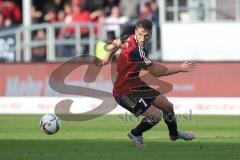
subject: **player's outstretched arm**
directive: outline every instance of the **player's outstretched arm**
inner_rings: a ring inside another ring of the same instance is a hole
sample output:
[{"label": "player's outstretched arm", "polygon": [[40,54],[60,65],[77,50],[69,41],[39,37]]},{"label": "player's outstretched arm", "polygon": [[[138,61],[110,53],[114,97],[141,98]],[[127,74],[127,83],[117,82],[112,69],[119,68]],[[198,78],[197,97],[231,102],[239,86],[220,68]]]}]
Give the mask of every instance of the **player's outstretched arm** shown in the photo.
[{"label": "player's outstretched arm", "polygon": [[196,65],[196,64],[192,62],[187,62],[188,61],[181,63],[181,64],[174,67],[169,67],[169,68],[159,64],[155,63],[147,68],[147,69],[149,72],[151,74],[157,77],[166,76],[182,72],[190,72],[195,70],[197,66]]},{"label": "player's outstretched arm", "polygon": [[111,43],[107,44],[106,48],[107,54],[107,56],[103,59],[101,65],[100,63],[100,67],[105,65],[109,63],[112,57],[120,47],[121,45],[121,41],[120,39],[116,39]]},{"label": "player's outstretched arm", "polygon": [[171,67],[167,69],[167,71],[164,76],[175,74],[181,72],[189,72],[194,71],[197,67],[197,65],[193,62],[189,62],[188,61],[181,63],[181,64],[174,67]]}]

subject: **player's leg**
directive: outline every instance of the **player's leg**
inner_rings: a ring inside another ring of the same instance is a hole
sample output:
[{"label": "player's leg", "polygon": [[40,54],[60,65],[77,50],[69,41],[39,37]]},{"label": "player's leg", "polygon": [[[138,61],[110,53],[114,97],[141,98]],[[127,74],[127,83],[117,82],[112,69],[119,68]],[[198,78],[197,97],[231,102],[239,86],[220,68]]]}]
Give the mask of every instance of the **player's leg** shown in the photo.
[{"label": "player's leg", "polygon": [[171,140],[176,140],[180,138],[181,139],[187,140],[191,140],[195,138],[195,136],[194,135],[190,133],[186,133],[181,131],[178,131],[177,126],[176,115],[175,117],[173,105],[170,101],[169,103],[168,99],[164,96],[157,96],[153,102],[153,105],[158,108],[162,110],[163,114],[163,118],[165,122],[167,125],[169,131],[169,135]]},{"label": "player's leg", "polygon": [[139,97],[137,98],[132,96],[122,95],[120,96],[114,96],[115,99],[117,103],[132,113],[136,116],[142,115],[145,116],[136,128],[132,129],[128,134],[129,137],[133,140],[137,147],[145,147],[145,143],[144,145],[142,134],[144,134],[142,133],[150,129],[157,124],[160,120],[162,116],[161,111],[155,107],[151,105],[155,98],[156,97],[150,98],[143,98]]},{"label": "player's leg", "polygon": [[158,124],[162,117],[162,112],[157,108],[153,106],[150,106],[143,114],[144,117],[141,121],[136,128],[132,129],[128,134],[128,135],[134,142],[136,146],[142,148],[146,146],[144,143],[142,134],[148,130],[149,130],[157,124]]},{"label": "player's leg", "polygon": [[155,100],[153,101],[153,105],[158,108],[162,110],[163,114],[163,118],[165,122],[167,125],[169,131],[169,135],[172,136],[176,136],[178,135],[177,126],[176,120],[173,108],[173,104],[170,102],[168,100],[165,96],[157,96]]},{"label": "player's leg", "polygon": [[142,114],[144,117],[141,121],[137,127],[131,130],[131,133],[136,136],[142,136],[143,133],[150,129],[154,126],[160,121],[162,116],[162,112],[157,108],[153,106],[151,106]]}]

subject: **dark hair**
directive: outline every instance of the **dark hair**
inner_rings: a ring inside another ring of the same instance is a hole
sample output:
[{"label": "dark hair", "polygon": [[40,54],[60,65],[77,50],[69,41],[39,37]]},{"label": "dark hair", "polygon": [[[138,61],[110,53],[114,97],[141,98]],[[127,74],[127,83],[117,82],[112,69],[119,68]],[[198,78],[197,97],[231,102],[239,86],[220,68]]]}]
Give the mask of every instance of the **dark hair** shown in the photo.
[{"label": "dark hair", "polygon": [[126,40],[127,40],[127,38],[131,35],[135,33],[135,25],[127,25],[123,26],[123,27],[122,31],[123,30],[120,37],[122,43],[123,42]]},{"label": "dark hair", "polygon": [[150,31],[152,30],[152,25],[153,25],[151,21],[144,19],[145,20],[141,20],[137,22],[136,27],[136,28],[140,28],[140,27]]}]

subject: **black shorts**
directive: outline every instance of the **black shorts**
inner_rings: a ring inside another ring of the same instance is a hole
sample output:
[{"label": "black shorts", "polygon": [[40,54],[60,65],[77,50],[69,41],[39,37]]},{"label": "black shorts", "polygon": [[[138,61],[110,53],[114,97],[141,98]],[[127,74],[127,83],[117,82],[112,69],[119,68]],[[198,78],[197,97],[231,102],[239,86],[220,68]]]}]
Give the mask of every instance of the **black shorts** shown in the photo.
[{"label": "black shorts", "polygon": [[[151,90],[149,91],[154,93],[154,96],[146,96],[146,95],[142,97],[140,96],[133,95],[125,94],[127,95],[122,95],[114,96],[115,99],[117,103],[129,111],[137,117],[141,115],[151,106],[157,95],[159,95],[159,92],[149,87],[147,89],[149,89]],[[147,87],[141,87],[141,90],[138,90],[139,95],[140,95],[144,92],[142,91],[146,91],[146,88]]]}]

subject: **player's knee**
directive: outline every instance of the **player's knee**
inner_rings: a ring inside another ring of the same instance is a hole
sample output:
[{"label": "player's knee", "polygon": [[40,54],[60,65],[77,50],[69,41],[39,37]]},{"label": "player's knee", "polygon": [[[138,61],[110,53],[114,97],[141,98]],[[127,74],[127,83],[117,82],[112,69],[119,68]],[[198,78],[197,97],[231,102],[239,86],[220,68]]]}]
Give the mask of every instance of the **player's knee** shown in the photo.
[{"label": "player's knee", "polygon": [[155,123],[156,123],[160,122],[163,116],[162,113],[162,111],[158,109],[156,109],[154,113],[151,117],[151,121]]},{"label": "player's knee", "polygon": [[173,112],[174,110],[173,104],[172,103],[168,101],[165,106],[166,106],[166,110],[169,112]]},{"label": "player's knee", "polygon": [[173,111],[173,104],[171,102],[170,103],[166,97],[160,96],[159,98],[158,96],[154,103],[155,106],[160,109],[164,112],[169,112]]},{"label": "player's knee", "polygon": [[158,122],[162,119],[163,115],[161,110],[157,109],[156,112],[156,122]]}]

